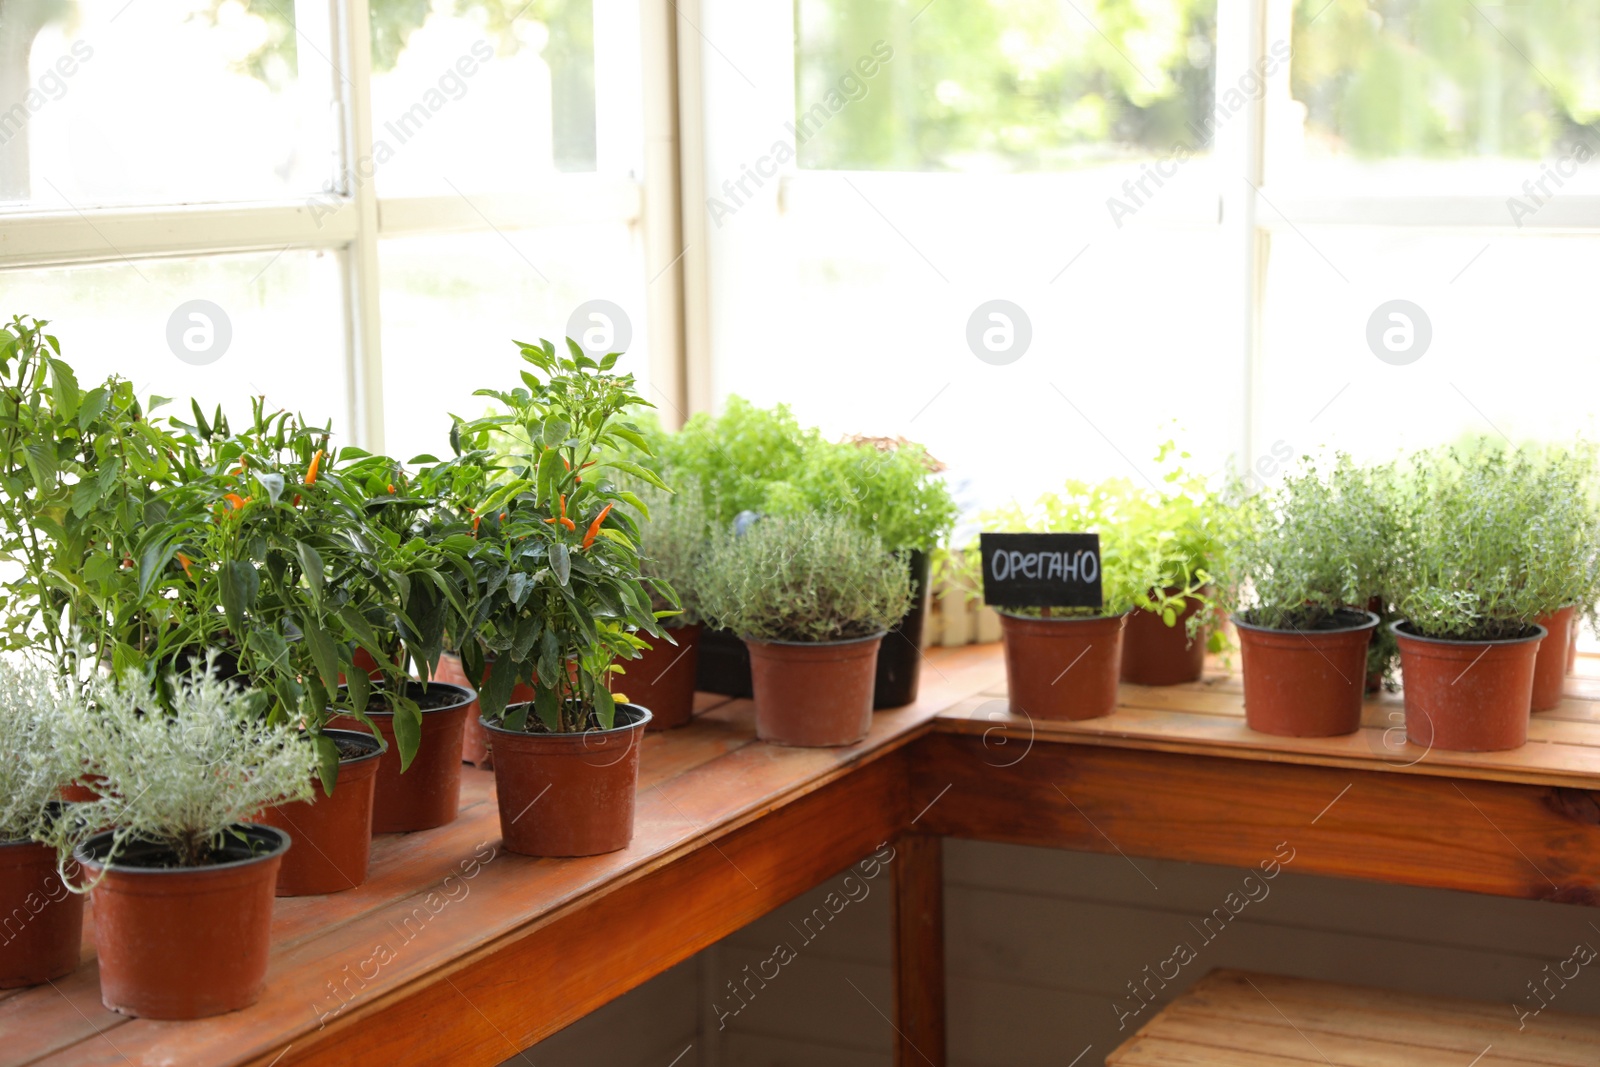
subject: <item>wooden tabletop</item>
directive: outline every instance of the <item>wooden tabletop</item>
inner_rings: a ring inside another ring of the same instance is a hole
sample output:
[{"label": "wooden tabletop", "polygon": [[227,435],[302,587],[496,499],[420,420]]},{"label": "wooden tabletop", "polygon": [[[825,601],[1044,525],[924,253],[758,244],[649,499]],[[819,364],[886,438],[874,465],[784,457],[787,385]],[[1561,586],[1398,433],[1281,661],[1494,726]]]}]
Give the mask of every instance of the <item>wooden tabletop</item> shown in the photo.
[{"label": "wooden tabletop", "polygon": [[[1237,680],[1214,669],[1202,683],[1163,690],[1126,686],[1116,715],[1084,723],[1031,723],[1008,716],[998,645],[931,651],[917,705],[876,714],[869,739],[843,749],[788,749],[757,743],[750,702],[703,695],[693,724],[645,740],[634,843],[625,852],[577,860],[535,860],[501,852],[491,774],[465,770],[461,817],[448,828],[376,839],[369,883],[348,893],[277,901],[267,994],[250,1010],[185,1024],[128,1019],[100,1007],[89,923],[84,967],[52,985],[0,995],[0,1064],[230,1065],[498,1063],[805,891],[909,831],[1253,866],[1288,835],[1300,851],[1292,869],[1600,904],[1600,751],[1586,736],[1600,719],[1600,663],[1588,659],[1561,709],[1536,717],[1531,744],[1518,752],[1476,756],[1412,751],[1399,742],[1398,698],[1387,695],[1367,706],[1367,725],[1357,737],[1297,742],[1252,734],[1244,726]],[[893,875],[937,882],[937,852],[925,863],[908,847]],[[1418,805],[1450,813],[1420,831],[1396,819]]]}]

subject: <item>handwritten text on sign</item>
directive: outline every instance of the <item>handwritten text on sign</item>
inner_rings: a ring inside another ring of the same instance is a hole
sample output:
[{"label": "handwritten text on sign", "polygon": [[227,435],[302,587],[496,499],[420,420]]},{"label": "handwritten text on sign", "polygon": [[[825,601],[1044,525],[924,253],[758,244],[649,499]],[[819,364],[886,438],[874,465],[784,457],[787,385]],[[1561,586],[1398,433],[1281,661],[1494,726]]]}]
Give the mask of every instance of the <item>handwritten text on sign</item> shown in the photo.
[{"label": "handwritten text on sign", "polygon": [[994,607],[1102,607],[1102,595],[1099,535],[1091,533],[981,533],[980,544],[985,602]]}]

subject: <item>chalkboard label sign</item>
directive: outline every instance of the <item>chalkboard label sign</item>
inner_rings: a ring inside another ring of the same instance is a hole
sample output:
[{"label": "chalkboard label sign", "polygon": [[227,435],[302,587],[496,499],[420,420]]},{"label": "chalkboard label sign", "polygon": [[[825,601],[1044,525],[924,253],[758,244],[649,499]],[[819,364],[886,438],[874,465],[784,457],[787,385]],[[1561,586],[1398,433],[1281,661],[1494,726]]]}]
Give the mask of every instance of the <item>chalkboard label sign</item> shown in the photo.
[{"label": "chalkboard label sign", "polygon": [[1099,534],[1090,533],[980,533],[980,545],[985,603],[999,607],[1085,607],[1099,609],[1103,606]]}]

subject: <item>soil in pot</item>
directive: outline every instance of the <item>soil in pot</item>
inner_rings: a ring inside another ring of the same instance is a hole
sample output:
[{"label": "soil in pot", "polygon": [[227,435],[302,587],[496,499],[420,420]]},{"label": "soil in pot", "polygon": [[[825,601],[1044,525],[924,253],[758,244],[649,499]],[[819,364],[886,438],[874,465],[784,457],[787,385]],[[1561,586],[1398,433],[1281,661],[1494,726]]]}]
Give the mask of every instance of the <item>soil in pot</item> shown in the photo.
[{"label": "soil in pot", "polygon": [[1189,638],[1187,622],[1204,607],[1199,599],[1188,597],[1173,626],[1168,627],[1158,613],[1137,609],[1129,613],[1123,636],[1120,677],[1123,683],[1151,686],[1170,686],[1199,680],[1203,673],[1207,639],[1203,632]]},{"label": "soil in pot", "polygon": [[84,896],[70,891],[58,875],[56,850],[30,841],[0,842],[0,989],[38,985],[70,974],[79,965],[82,934]]},{"label": "soil in pot", "polygon": [[[93,888],[95,929],[102,1000],[107,1008],[125,1014],[154,1019],[194,1019],[241,1009],[257,1001],[265,987],[274,892],[279,866],[290,844],[288,835],[274,827],[249,825],[236,828],[245,840],[227,837],[215,864],[202,867],[178,867],[171,852],[154,845],[131,845]],[[98,876],[112,835],[104,832],[79,847],[76,857],[92,876]]]},{"label": "soil in pot", "polygon": [[926,552],[916,550],[910,553],[909,565],[913,586],[913,603],[907,614],[885,636],[878,654],[873,703],[875,709],[901,707],[914,702],[918,693],[923,655],[923,636],[926,618],[931,606],[930,559]]},{"label": "soil in pot", "polygon": [[643,638],[654,646],[636,659],[619,661],[626,671],[613,685],[625,692],[629,702],[648,708],[652,713],[649,730],[666,730],[687,724],[692,720],[700,638],[703,627],[697,624],[669,629],[675,645],[663,639]]},{"label": "soil in pot", "polygon": [[1540,618],[1537,622],[1547,630],[1548,636],[1540,643],[1536,657],[1531,709],[1535,712],[1550,710],[1559,706],[1563,694],[1575,625],[1576,605],[1569,605]]},{"label": "soil in pot", "polygon": [[279,870],[276,887],[277,896],[319,895],[343,891],[365,883],[370,856],[376,778],[382,753],[377,739],[364,732],[327,729],[323,734],[335,741],[341,754],[334,793],[325,793],[319,775],[314,782],[313,800],[273,806],[263,811],[260,822],[283,830],[291,835],[297,846],[285,856]]},{"label": "soil in pot", "polygon": [[773,744],[801,747],[833,747],[853,744],[865,738],[871,727],[877,655],[885,634],[879,634],[844,641],[805,643],[745,641],[750,651],[758,739]]},{"label": "soil in pot", "polygon": [[640,753],[651,711],[631,703],[618,705],[612,730],[593,729],[579,734],[515,732],[485,721],[496,755],[494,774],[503,841],[507,850],[528,856],[563,857],[595,855],[625,849],[632,840]]},{"label": "soil in pot", "polygon": [[1040,719],[1081,720],[1111,715],[1116,707],[1126,615],[1104,616],[1026,617],[1000,612],[1011,714]]},{"label": "soil in pot", "polygon": [[[473,700],[468,709],[463,734],[461,759],[467,764],[484,769],[492,769],[493,755],[488,735],[481,722],[481,709],[475,690]],[[435,678],[441,682],[471,688],[458,653],[446,653],[441,656]],[[519,683],[513,687],[507,704],[517,704],[532,701],[535,693],[531,686]],[[490,655],[485,662],[484,678],[480,679],[480,685],[486,681],[494,660]]]},{"label": "soil in pot", "polygon": [[1246,717],[1249,728],[1267,734],[1292,737],[1328,737],[1353,733],[1359,729],[1368,673],[1368,647],[1380,620],[1375,613],[1350,609],[1329,615],[1317,627],[1278,629],[1253,624],[1236,615],[1233,619],[1240,645]]},{"label": "soil in pot", "polygon": [[[373,833],[412,832],[448,824],[457,817],[459,806],[462,741],[467,710],[476,701],[476,693],[468,687],[440,682],[409,681],[407,693],[422,708],[421,743],[409,767],[402,774],[400,754],[393,727],[393,713],[386,709],[381,689],[375,689],[366,712],[383,735],[388,747],[380,758],[376,776],[373,822]],[[329,727],[361,731],[365,729],[352,717],[338,716]]]},{"label": "soil in pot", "polygon": [[1508,639],[1466,641],[1428,638],[1411,632],[1403,619],[1391,625],[1400,645],[1407,734],[1408,741],[1429,748],[1456,751],[1499,751],[1517,748],[1526,743],[1538,649],[1547,631],[1539,625]]}]

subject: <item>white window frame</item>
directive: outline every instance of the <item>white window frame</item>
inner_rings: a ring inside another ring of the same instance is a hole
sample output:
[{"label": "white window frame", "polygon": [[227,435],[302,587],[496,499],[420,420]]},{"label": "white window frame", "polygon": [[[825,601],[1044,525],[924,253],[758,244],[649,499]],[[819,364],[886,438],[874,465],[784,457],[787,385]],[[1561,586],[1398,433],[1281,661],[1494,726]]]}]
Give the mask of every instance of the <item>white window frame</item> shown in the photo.
[{"label": "white window frame", "polygon": [[339,150],[346,188],[305,200],[12,211],[0,210],[0,271],[85,265],[256,251],[325,250],[340,254],[346,327],[343,347],[348,388],[345,421],[351,441],[376,452],[384,449],[383,364],[378,249],[381,238],[424,234],[467,233],[579,223],[607,223],[641,227],[649,298],[650,374],[664,418],[673,423],[686,406],[682,326],[681,208],[678,197],[678,97],[672,0],[623,0],[640,3],[644,92],[645,173],[638,180],[595,174],[561,175],[518,193],[460,197],[381,197],[371,179],[350,181],[353,161],[373,159],[369,0],[330,0],[331,38],[343,77],[333,79],[342,117]]}]

